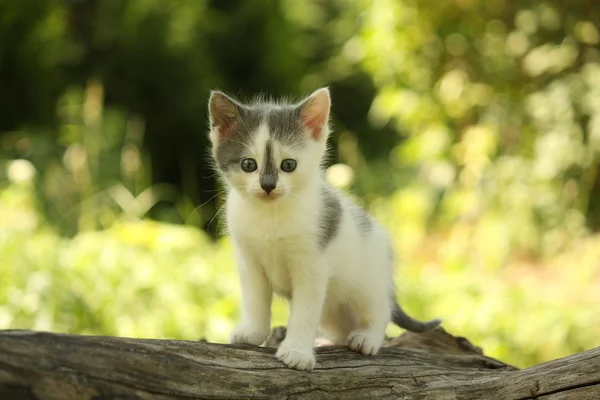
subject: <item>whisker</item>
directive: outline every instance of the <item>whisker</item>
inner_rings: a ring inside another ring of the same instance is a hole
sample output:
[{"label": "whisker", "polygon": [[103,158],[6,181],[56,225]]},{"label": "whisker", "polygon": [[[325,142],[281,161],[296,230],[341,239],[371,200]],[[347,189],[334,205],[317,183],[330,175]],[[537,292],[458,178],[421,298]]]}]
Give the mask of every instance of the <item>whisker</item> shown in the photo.
[{"label": "whisker", "polygon": [[222,190],[220,191],[219,191],[213,196],[206,201],[200,205],[194,208],[194,211],[197,211],[204,206],[220,195],[226,192],[224,191],[226,190]]},{"label": "whisker", "polygon": [[218,208],[217,211],[213,217],[212,217],[207,226],[207,228],[210,228],[212,224],[215,219],[216,218],[222,214],[225,210],[226,209],[224,204]]}]

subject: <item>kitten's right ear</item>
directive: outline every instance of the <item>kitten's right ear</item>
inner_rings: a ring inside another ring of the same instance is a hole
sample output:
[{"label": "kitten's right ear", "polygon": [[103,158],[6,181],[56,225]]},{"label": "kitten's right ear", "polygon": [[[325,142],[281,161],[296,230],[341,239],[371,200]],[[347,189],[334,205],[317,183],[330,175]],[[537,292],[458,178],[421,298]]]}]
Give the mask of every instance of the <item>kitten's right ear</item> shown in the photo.
[{"label": "kitten's right ear", "polygon": [[303,124],[308,130],[311,136],[314,140],[319,141],[324,138],[327,139],[328,129],[328,122],[331,103],[329,90],[326,86],[317,90],[301,103],[300,108],[300,117]]},{"label": "kitten's right ear", "polygon": [[211,128],[211,139],[214,143],[217,140],[221,140],[229,136],[238,122],[240,115],[240,109],[237,102],[220,91],[212,91],[209,100],[209,112]]}]

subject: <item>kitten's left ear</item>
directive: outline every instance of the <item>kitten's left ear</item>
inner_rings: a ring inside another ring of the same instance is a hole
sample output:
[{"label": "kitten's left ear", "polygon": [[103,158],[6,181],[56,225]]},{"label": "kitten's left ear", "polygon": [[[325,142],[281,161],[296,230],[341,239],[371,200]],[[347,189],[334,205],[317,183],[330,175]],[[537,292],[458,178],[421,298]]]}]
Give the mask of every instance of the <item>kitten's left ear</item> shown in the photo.
[{"label": "kitten's left ear", "polygon": [[326,137],[328,133],[328,122],[331,102],[329,89],[325,87],[315,91],[305,100],[300,105],[300,118],[303,124],[309,132],[311,136],[314,140],[319,141]]},{"label": "kitten's left ear", "polygon": [[223,93],[219,91],[212,91],[209,100],[209,114],[211,125],[211,141],[220,140],[228,137],[238,122],[240,115],[240,106],[236,101]]}]

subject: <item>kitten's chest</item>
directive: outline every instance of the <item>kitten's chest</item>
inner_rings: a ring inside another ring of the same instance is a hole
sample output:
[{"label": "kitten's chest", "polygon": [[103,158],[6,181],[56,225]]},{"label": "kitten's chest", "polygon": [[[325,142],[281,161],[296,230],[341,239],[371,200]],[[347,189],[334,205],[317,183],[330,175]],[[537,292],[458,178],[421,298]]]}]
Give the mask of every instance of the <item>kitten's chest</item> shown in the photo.
[{"label": "kitten's chest", "polygon": [[295,255],[297,253],[290,248],[295,247],[296,243],[290,243],[290,239],[277,238],[265,241],[261,243],[246,243],[242,250],[249,259],[247,260],[253,263],[264,272],[274,292],[287,298],[291,298],[292,286],[290,276],[292,268],[299,267],[295,261]]},{"label": "kitten's chest", "polygon": [[236,238],[241,238],[245,241],[251,242],[253,246],[266,249],[277,248],[277,253],[281,247],[293,246],[295,242],[314,239],[317,234],[319,227],[318,213],[314,209],[305,209],[301,207],[279,206],[257,209],[238,201],[233,200],[228,203],[227,220],[229,233]]},{"label": "kitten's chest", "polygon": [[289,269],[291,265],[289,257],[285,250],[285,240],[281,239],[272,240],[269,246],[263,246],[255,255],[270,283],[274,292],[287,298],[291,298],[292,289]]},{"label": "kitten's chest", "polygon": [[228,206],[228,224],[229,232],[238,245],[245,260],[252,263],[263,270],[275,292],[286,297],[290,297],[292,290],[290,275],[292,269],[302,267],[298,261],[305,257],[309,253],[313,253],[318,250],[316,238],[318,227],[318,218],[313,209],[274,207],[264,210],[258,211],[239,203],[232,202]]},{"label": "kitten's chest", "polygon": [[295,269],[304,268],[301,262],[314,247],[313,241],[310,236],[302,235],[287,235],[283,236],[275,234],[271,235],[267,234],[262,235],[242,233],[234,236],[235,240],[239,247],[246,262],[250,263],[253,267],[263,271],[269,282],[274,292],[287,298],[291,298],[292,288],[292,284],[291,275]]}]

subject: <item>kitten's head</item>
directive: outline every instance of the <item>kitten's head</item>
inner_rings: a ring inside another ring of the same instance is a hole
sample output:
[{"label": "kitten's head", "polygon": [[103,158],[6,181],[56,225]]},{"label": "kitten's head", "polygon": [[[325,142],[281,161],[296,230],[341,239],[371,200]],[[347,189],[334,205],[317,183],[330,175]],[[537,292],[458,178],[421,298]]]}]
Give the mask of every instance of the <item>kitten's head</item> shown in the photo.
[{"label": "kitten's head", "polygon": [[218,91],[212,91],[209,103],[211,130],[212,153],[218,169],[232,187],[248,199],[257,199],[265,202],[292,197],[317,178],[326,148],[327,137],[329,133],[328,124],[330,105],[330,97],[328,88],[321,88],[299,103],[295,104],[260,102],[249,104],[242,104]]}]

